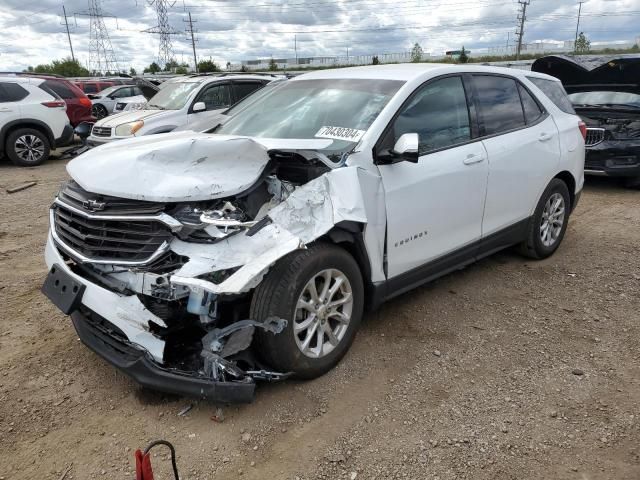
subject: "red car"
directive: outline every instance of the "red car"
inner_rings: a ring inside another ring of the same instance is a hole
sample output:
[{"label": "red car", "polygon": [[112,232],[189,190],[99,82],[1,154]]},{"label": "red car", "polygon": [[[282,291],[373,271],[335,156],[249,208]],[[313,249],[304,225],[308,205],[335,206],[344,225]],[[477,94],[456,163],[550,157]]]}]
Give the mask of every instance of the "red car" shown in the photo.
[{"label": "red car", "polygon": [[75,84],[86,94],[97,93],[111,86],[115,85],[115,83],[111,81],[80,81]]},{"label": "red car", "polygon": [[73,127],[83,122],[95,122],[96,118],[92,114],[92,102],[83,92],[83,91],[70,81],[63,78],[45,75],[30,75],[32,76],[44,79],[46,80],[42,85],[48,87],[64,100],[67,105],[66,113]]}]

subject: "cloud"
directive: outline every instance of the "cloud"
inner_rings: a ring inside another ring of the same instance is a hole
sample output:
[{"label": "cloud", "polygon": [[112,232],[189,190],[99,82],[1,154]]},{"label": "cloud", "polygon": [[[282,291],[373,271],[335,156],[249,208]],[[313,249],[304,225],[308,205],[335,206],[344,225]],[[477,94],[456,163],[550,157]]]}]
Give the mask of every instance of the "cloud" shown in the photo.
[{"label": "cloud", "polygon": [[[463,45],[474,52],[484,48],[505,45],[508,37],[513,44],[518,3],[514,0],[253,0],[183,0],[175,3],[168,11],[171,26],[182,34],[171,36],[176,60],[190,62],[192,58],[190,40],[184,32],[188,8],[195,22],[199,58],[212,58],[221,64],[262,57],[293,57],[297,46],[298,57],[346,55],[377,54],[407,51],[418,41],[425,51],[437,54]],[[0,0],[0,26],[4,34],[0,42],[0,70],[20,69],[70,55],[60,0]],[[157,58],[159,40],[157,35],[141,32],[158,24],[156,13],[146,0],[101,0],[103,12],[116,16],[104,19],[115,54],[122,67],[134,66],[138,71]],[[590,0],[583,5],[581,26],[592,42],[622,40],[630,41],[640,34],[637,0]],[[574,0],[535,0],[528,8],[524,42],[538,40],[573,40],[577,9]],[[65,0],[64,4],[69,18],[74,52],[83,64],[89,59],[89,24],[87,0]]]}]

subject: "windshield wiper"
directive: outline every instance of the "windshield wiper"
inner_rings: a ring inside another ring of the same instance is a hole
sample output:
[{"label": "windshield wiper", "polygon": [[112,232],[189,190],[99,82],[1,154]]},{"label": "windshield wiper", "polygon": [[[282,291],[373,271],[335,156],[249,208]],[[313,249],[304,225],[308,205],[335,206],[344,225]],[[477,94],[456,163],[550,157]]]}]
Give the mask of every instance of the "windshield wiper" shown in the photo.
[{"label": "windshield wiper", "polygon": [[166,110],[166,108],[159,105],[153,104],[148,104],[150,103],[146,104],[151,107],[154,107],[160,110]]}]

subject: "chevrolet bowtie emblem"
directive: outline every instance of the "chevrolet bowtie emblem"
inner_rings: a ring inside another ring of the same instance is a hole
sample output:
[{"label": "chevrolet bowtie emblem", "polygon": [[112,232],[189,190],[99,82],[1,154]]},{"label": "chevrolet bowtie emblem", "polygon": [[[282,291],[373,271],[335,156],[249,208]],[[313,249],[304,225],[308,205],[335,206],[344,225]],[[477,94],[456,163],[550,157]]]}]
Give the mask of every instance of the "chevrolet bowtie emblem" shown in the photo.
[{"label": "chevrolet bowtie emblem", "polygon": [[100,211],[104,210],[106,203],[105,202],[101,202],[94,200],[85,200],[82,204],[85,209],[93,212]]}]

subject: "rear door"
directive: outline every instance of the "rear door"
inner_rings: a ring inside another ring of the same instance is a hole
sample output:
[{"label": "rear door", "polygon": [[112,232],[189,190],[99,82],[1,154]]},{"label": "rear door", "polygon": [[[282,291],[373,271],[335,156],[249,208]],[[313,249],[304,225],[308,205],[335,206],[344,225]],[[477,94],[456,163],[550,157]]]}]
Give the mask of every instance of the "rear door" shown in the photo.
[{"label": "rear door", "polygon": [[558,130],[552,118],[530,92],[517,80],[507,75],[473,74],[473,82],[481,134],[489,160],[489,177],[482,229],[483,238],[527,219],[531,216],[541,194],[552,177],[557,173],[560,160],[560,150]]},{"label": "rear door", "polygon": [[14,120],[17,120],[21,118],[21,111],[19,103],[18,103],[29,95],[28,91],[16,82],[2,82],[0,85],[0,126],[3,126]]}]

